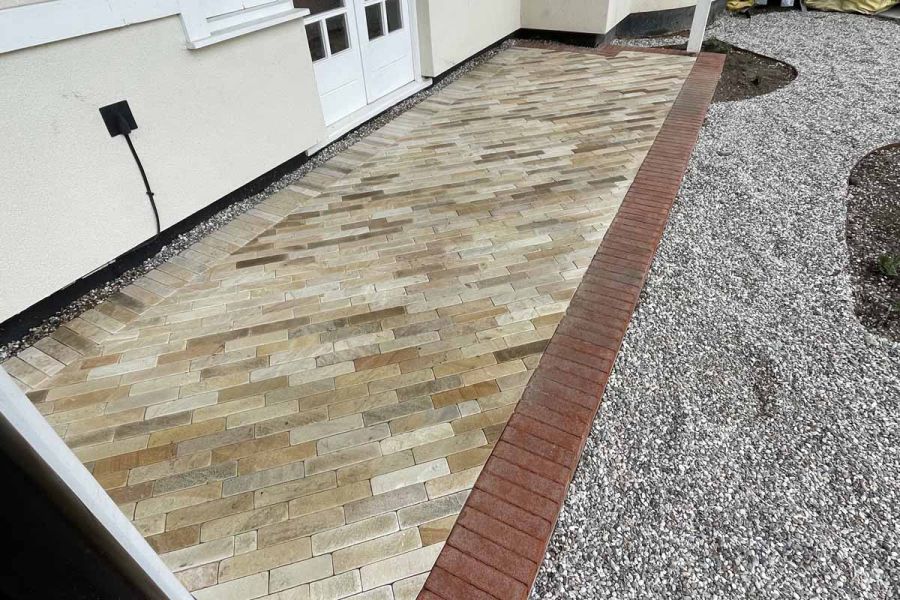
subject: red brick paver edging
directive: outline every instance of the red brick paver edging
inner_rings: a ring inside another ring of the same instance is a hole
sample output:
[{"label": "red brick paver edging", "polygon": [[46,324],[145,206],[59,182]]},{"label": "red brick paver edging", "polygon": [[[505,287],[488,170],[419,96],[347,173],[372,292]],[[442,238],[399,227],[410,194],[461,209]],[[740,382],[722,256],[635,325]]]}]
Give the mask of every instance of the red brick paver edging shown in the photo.
[{"label": "red brick paver edging", "polygon": [[[607,381],[648,273],[724,64],[724,55],[701,53],[635,178],[520,401],[480,475],[420,595],[418,600],[507,600],[527,598],[533,584],[606,387]],[[605,47],[586,51],[614,57],[628,47]]]}]

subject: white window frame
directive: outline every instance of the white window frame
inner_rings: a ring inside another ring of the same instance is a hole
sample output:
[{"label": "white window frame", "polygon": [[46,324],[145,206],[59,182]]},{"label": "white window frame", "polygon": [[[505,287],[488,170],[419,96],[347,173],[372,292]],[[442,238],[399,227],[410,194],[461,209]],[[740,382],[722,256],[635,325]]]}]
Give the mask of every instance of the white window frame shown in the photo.
[{"label": "white window frame", "polygon": [[[360,41],[355,38],[350,30],[351,24],[347,16],[348,12],[353,10],[352,1],[353,0],[345,0],[344,6],[312,15],[308,15],[304,20],[304,24],[308,26],[314,24],[318,26],[323,40],[323,47],[325,51],[325,56],[317,60],[313,60],[314,65],[315,64],[348,51],[359,51],[356,45]],[[339,15],[344,15],[345,19],[345,24],[347,28],[348,44],[347,48],[337,53],[332,53],[330,43],[327,34],[326,20]]]}]

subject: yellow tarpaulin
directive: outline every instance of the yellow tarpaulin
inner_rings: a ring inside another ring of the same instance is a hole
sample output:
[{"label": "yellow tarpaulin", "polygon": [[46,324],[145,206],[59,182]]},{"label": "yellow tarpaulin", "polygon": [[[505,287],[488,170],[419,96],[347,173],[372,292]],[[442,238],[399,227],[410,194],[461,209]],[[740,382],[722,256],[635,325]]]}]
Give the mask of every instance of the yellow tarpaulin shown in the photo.
[{"label": "yellow tarpaulin", "polygon": [[820,10],[844,12],[855,12],[865,14],[876,14],[892,7],[900,3],[900,0],[806,0],[807,7]]},{"label": "yellow tarpaulin", "polygon": [[[806,0],[807,7],[814,9],[827,11],[850,12],[855,12],[865,14],[875,14],[888,9],[896,5],[900,4],[900,0]],[[727,0],[727,6],[728,10],[735,12],[753,7],[755,4],[754,0]]]}]

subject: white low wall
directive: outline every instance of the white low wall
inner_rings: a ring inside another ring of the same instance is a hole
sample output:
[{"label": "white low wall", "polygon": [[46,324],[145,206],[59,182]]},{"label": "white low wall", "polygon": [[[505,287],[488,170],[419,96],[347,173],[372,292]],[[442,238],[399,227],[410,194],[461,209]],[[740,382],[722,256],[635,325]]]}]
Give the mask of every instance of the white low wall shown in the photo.
[{"label": "white low wall", "polygon": [[668,10],[696,6],[696,0],[611,0],[607,23],[607,32],[630,14]]},{"label": "white low wall", "polygon": [[423,75],[432,77],[440,74],[515,31],[521,27],[521,0],[415,0],[417,4],[419,40]]},{"label": "white low wall", "polygon": [[109,138],[97,108],[127,98],[140,128],[131,135],[155,192],[163,228],[184,219],[325,138],[325,130],[302,20],[293,21],[197,50],[187,50],[180,18],[167,18],[0,55],[0,156],[4,156],[0,176],[0,323],[154,236],[155,227],[143,184],[123,137]]}]

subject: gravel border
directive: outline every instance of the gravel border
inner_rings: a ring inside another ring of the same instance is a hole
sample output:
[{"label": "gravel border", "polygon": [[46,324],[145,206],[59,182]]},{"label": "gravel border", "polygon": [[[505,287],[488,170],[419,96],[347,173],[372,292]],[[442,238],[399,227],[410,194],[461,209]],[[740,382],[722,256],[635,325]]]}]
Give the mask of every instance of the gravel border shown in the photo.
[{"label": "gravel border", "polygon": [[51,334],[59,327],[96,306],[120,290],[254,207],[273,194],[302,179],[305,175],[355,144],[408,110],[506,49],[516,44],[514,40],[506,40],[459,65],[440,77],[433,85],[402,101],[318,152],[299,168],[282,176],[258,193],[234,203],[188,231],[180,235],[160,250],[157,254],[102,286],[88,292],[30,330],[27,335],[0,346],[0,363],[12,357],[41,339]]},{"label": "gravel border", "polygon": [[900,139],[899,70],[900,30],[897,23],[845,14],[783,12],[718,20],[708,35],[793,64],[801,74],[791,85],[764,96],[712,106],[637,311],[624,344],[533,593],[532,598],[898,598],[900,590],[900,346],[868,334],[854,316],[845,234],[847,179],[852,168],[869,150]]}]

